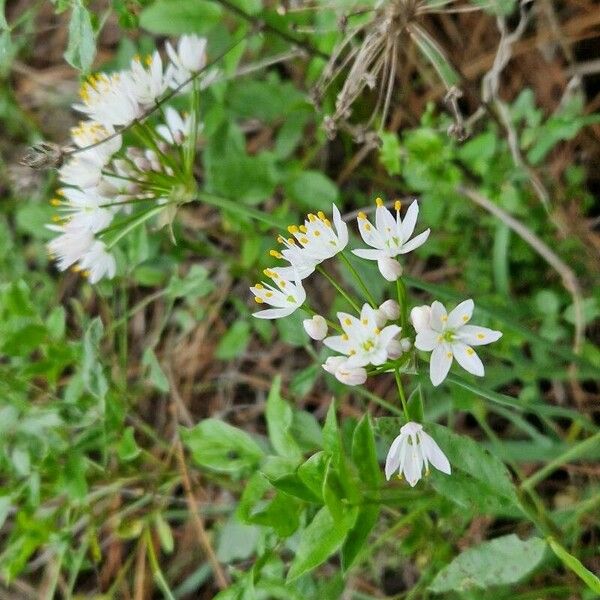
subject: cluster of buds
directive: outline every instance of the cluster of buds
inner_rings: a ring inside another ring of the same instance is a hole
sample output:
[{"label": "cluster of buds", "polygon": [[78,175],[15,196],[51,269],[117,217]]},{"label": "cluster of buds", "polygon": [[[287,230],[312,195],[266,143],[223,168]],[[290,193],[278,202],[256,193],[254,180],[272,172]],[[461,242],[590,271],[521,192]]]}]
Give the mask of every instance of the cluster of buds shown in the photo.
[{"label": "cluster of buds", "polygon": [[[432,384],[437,387],[445,380],[455,357],[459,365],[476,376],[484,376],[484,367],[473,347],[488,344],[500,338],[501,332],[469,324],[475,307],[472,300],[465,300],[449,312],[440,302],[434,301],[431,306],[409,306],[399,257],[416,249],[426,242],[430,233],[428,229],[414,236],[419,210],[417,200],[412,202],[402,218],[402,206],[399,201],[393,202],[393,213],[377,198],[374,223],[368,218],[366,209],[358,213],[357,224],[361,238],[368,248],[352,249],[352,255],[375,262],[385,281],[396,282],[397,300],[389,298],[379,305],[346,254],[349,238],[348,228],[337,207],[333,205],[331,221],[324,213],[309,214],[302,225],[292,225],[287,228],[291,237],[277,236],[282,249],[271,251],[271,255],[287,264],[265,269],[264,274],[272,283],[261,282],[250,288],[257,304],[269,306],[253,315],[259,319],[276,319],[286,317],[300,309],[309,315],[303,322],[304,330],[312,340],[320,341],[335,354],[326,359],[321,367],[344,384],[352,386],[363,385],[371,375],[394,372],[407,421],[390,448],[385,470],[388,480],[395,471],[404,476],[410,485],[414,486],[431,465],[445,473],[450,474],[450,463],[435,441],[423,430],[423,426],[410,420],[400,376],[408,363],[418,368],[418,351],[430,352],[429,371]],[[303,281],[316,272],[325,277],[350,306],[353,312],[338,312],[336,323],[317,313],[309,304]],[[335,256],[340,258],[365,294],[365,302],[360,304],[322,264]]]}]

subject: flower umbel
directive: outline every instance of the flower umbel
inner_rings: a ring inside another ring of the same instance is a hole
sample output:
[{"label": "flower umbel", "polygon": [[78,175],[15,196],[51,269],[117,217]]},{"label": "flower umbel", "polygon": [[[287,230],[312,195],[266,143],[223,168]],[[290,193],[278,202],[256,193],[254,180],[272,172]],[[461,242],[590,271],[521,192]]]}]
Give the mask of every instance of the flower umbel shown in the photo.
[{"label": "flower umbel", "polygon": [[468,324],[471,318],[474,307],[474,301],[470,299],[461,303],[448,314],[445,307],[439,301],[434,301],[431,307],[425,306],[414,308],[411,312],[411,319],[417,333],[414,347],[424,351],[432,351],[430,362],[430,379],[434,386],[439,385],[446,377],[454,358],[467,371],[477,376],[484,376],[484,366],[472,346],[485,345],[496,341],[502,336],[502,332]]},{"label": "flower umbel", "polygon": [[448,459],[435,441],[424,431],[421,424],[414,422],[408,422],[401,428],[400,433],[394,440],[391,445],[386,459],[385,474],[388,481],[397,470],[399,477],[404,476],[412,488],[421,479],[424,467],[426,476],[429,471],[429,464],[432,464],[435,468],[448,475],[452,472]]}]

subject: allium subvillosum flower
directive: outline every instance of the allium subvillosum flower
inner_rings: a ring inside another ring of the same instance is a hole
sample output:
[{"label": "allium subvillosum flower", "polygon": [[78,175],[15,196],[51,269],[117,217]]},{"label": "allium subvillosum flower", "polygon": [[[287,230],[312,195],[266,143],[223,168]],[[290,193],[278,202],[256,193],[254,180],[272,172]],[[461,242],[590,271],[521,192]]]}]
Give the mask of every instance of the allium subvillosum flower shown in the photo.
[{"label": "allium subvillosum flower", "polygon": [[275,319],[285,317],[291,314],[303,304],[306,299],[306,294],[300,279],[297,274],[293,281],[282,278],[280,275],[272,270],[266,269],[264,272],[267,277],[271,278],[275,285],[274,286],[264,282],[258,283],[250,289],[254,295],[256,303],[261,304],[265,304],[274,307],[254,313],[254,317],[265,319]]},{"label": "allium subvillosum flower", "polygon": [[318,341],[323,340],[327,335],[328,330],[328,326],[325,318],[320,315],[316,314],[311,319],[307,319],[303,320],[303,325],[304,329],[311,339]]},{"label": "allium subvillosum flower", "polygon": [[424,244],[430,233],[430,228],[411,239],[415,228],[419,210],[417,201],[413,201],[409,207],[404,218],[400,218],[401,202],[396,200],[394,208],[396,213],[395,218],[385,206],[380,197],[376,201],[376,213],[375,226],[371,223],[364,212],[358,213],[358,225],[361,236],[364,242],[372,248],[366,249],[357,249],[352,251],[355,255],[368,260],[376,260],[381,273],[387,279],[395,280],[400,275],[401,269],[394,273],[389,264],[390,259],[394,259],[399,255],[408,253]]},{"label": "allium subvillosum flower", "polygon": [[[206,50],[207,42],[205,38],[200,38],[193,35],[184,35],[179,38],[176,50],[168,41],[165,46],[167,54],[174,68],[172,76],[171,87],[177,87],[185,83],[194,73],[198,73],[205,68],[207,60]],[[212,70],[212,72],[205,73],[200,82],[201,90],[213,82],[217,74],[217,70]],[[192,84],[182,87],[182,91],[187,91]]]},{"label": "allium subvillosum flower", "polygon": [[431,307],[427,306],[415,307],[411,312],[411,320],[417,333],[415,347],[420,350],[432,352],[430,359],[430,378],[433,385],[437,386],[446,378],[454,358],[467,371],[478,376],[484,376],[484,366],[472,346],[485,345],[496,341],[502,336],[501,332],[478,326],[468,324],[472,316],[474,305],[473,300],[469,299],[461,303],[448,314],[445,307],[439,301],[434,301]]},{"label": "allium subvillosum flower", "polygon": [[429,473],[429,463],[442,472],[449,475],[452,471],[447,458],[436,442],[424,431],[421,424],[414,422],[408,422],[401,429],[399,434],[392,443],[387,456],[385,467],[385,474],[388,481],[396,471],[399,477],[404,476],[410,486],[414,487],[421,478],[424,470],[426,475]]},{"label": "allium subvillosum flower", "polygon": [[156,51],[151,55],[147,56],[144,60],[144,65],[140,56],[136,56],[131,62],[131,67],[127,75],[129,81],[131,93],[136,101],[145,109],[153,105],[156,101],[168,88],[173,78],[174,66],[169,64],[163,72],[163,63],[159,53]]},{"label": "allium subvillosum flower", "polygon": [[331,336],[324,340],[324,344],[331,349],[348,357],[346,365],[350,367],[363,367],[369,364],[376,366],[381,365],[388,359],[388,344],[402,331],[398,325],[390,325],[382,329],[378,327],[376,310],[368,304],[364,304],[359,318],[343,312],[337,314],[343,331],[343,335]]},{"label": "allium subvillosum flower", "polygon": [[281,267],[274,269],[283,277],[290,277],[295,269],[303,280],[313,273],[317,265],[341,252],[346,246],[348,242],[348,229],[346,223],[342,220],[340,212],[336,205],[332,205],[332,212],[333,224],[321,210],[315,215],[310,212],[302,225],[289,225],[288,232],[294,237],[288,238],[279,235],[278,241],[286,247],[280,251],[272,250],[271,255],[289,262],[291,267]]}]

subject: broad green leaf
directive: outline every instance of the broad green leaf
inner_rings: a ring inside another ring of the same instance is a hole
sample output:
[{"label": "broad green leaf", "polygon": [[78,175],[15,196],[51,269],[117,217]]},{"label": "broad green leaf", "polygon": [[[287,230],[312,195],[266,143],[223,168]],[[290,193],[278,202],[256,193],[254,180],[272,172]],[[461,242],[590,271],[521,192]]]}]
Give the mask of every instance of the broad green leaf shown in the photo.
[{"label": "broad green leaf", "polygon": [[273,383],[267,399],[266,408],[266,418],[269,438],[273,447],[278,454],[296,461],[301,459],[302,453],[296,442],[291,434],[291,429],[293,421],[293,412],[292,408],[281,396],[281,377],[277,376]]},{"label": "broad green leaf", "polygon": [[323,427],[323,446],[324,450],[332,455],[336,463],[339,459],[341,454],[341,442],[336,415],[335,401],[332,398],[326,417],[325,423]]},{"label": "broad green leaf", "polygon": [[380,511],[380,506],[376,505],[366,505],[359,508],[355,524],[349,532],[342,548],[342,567],[345,573],[348,571],[360,553],[365,547],[369,534],[377,522]]},{"label": "broad green leaf", "polygon": [[219,5],[213,2],[202,0],[185,1],[177,0],[158,0],[140,12],[140,26],[152,33],[177,36],[177,35],[195,33],[200,34],[207,33],[213,26],[219,22],[222,16],[222,11]]},{"label": "broad green leaf", "polygon": [[181,278],[174,276],[169,283],[165,291],[170,298],[184,298],[188,301],[204,296],[211,292],[214,288],[214,284],[209,278],[208,270],[200,265],[193,265],[185,276]]},{"label": "broad green leaf", "polygon": [[183,441],[190,450],[194,460],[198,465],[219,472],[237,474],[256,468],[264,455],[262,450],[249,434],[218,419],[210,418],[202,421],[191,429],[183,429],[181,433]]},{"label": "broad green leaf", "polygon": [[298,475],[301,480],[312,492],[317,498],[322,498],[322,492],[328,464],[330,459],[326,453],[322,451],[316,453],[312,456],[299,467],[297,471]]},{"label": "broad green leaf", "polygon": [[219,539],[216,551],[219,561],[226,564],[239,560],[245,560],[251,557],[256,549],[256,545],[260,536],[260,529],[255,526],[243,524],[232,518],[226,522],[219,532]]},{"label": "broad green leaf", "polygon": [[355,428],[352,441],[352,460],[357,469],[362,482],[367,486],[371,488],[377,488],[381,481],[381,470],[378,462],[370,413],[366,413]]},{"label": "broad green leaf", "polygon": [[356,507],[347,512],[343,520],[334,520],[327,507],[322,507],[308,526],[301,532],[299,545],[287,577],[288,582],[294,580],[318,566],[325,561],[341,547],[348,532],[354,523],[357,515]]},{"label": "broad green leaf", "polygon": [[438,593],[453,591],[461,592],[473,589],[485,589],[495,586],[515,584],[523,579],[534,570],[543,559],[546,549],[546,542],[540,538],[533,537],[525,541],[520,540],[514,533],[484,543],[476,547],[470,548],[459,555],[448,565],[439,572],[429,587],[431,591]]},{"label": "broad green leaf", "polygon": [[337,201],[339,196],[339,192],[335,183],[325,175],[319,171],[312,171],[308,170],[292,176],[285,186],[287,192],[292,199],[302,206],[312,211],[321,210],[330,214],[333,203]]},{"label": "broad green leaf", "polygon": [[250,324],[245,320],[238,320],[231,326],[220,340],[215,353],[216,358],[223,360],[229,360],[243,354],[249,342],[251,333],[250,328]]},{"label": "broad green leaf", "polygon": [[170,388],[169,381],[162,369],[153,350],[149,346],[144,352],[142,359],[142,365],[146,367],[148,371],[149,379],[156,389],[163,392],[168,392]]},{"label": "broad green leaf", "polygon": [[88,72],[92,65],[96,51],[95,44],[95,38],[89,11],[83,5],[81,0],[77,0],[73,5],[69,27],[69,32],[68,45],[64,55],[65,60],[73,67],[84,72]]}]

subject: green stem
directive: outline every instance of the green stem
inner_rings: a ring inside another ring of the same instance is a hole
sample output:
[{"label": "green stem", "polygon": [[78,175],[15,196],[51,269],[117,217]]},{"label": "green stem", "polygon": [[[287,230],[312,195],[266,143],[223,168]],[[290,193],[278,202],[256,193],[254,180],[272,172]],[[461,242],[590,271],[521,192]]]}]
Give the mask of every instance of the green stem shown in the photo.
[{"label": "green stem", "polygon": [[400,306],[400,317],[401,325],[403,333],[406,333],[406,327],[408,315],[407,297],[406,288],[404,283],[400,277],[396,280],[396,284],[398,303]]},{"label": "green stem", "polygon": [[[129,223],[119,231],[115,238],[107,244],[107,249],[109,250],[115,246],[120,240],[141,224],[163,211],[169,204],[164,204],[147,210],[140,215],[137,215],[135,219]],[[104,233],[110,229],[109,227],[101,233]]]},{"label": "green stem", "polygon": [[321,266],[317,266],[316,270],[323,275],[340,294],[349,302],[356,312],[360,314],[361,310],[357,303],[353,300],[345,290],[338,284],[336,280],[325,271]]},{"label": "green stem", "polygon": [[346,255],[345,252],[341,252],[340,256],[343,261],[344,262],[363,291],[367,299],[374,309],[377,307],[377,303],[373,296],[364,282],[362,278],[356,269],[352,264],[350,260]]},{"label": "green stem", "polygon": [[407,422],[411,420],[409,415],[407,402],[406,399],[401,379],[399,369],[396,367],[394,370],[395,379],[398,390],[399,395]]},{"label": "green stem", "polygon": [[176,600],[168,585],[160,568],[154,547],[152,537],[148,528],[145,528],[145,540],[152,573],[155,580],[167,600]]}]

